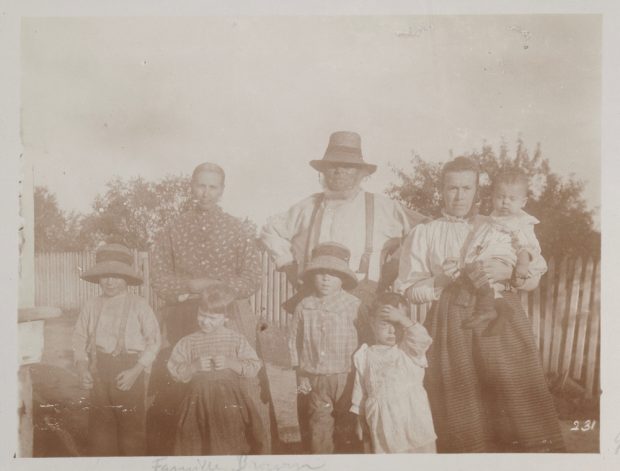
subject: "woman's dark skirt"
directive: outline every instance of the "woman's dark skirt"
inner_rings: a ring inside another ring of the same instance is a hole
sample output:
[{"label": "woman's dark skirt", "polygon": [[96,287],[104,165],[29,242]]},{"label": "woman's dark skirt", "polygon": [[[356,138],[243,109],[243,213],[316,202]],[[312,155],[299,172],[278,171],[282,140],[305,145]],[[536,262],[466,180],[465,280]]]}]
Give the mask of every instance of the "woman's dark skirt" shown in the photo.
[{"label": "woman's dark skirt", "polygon": [[512,309],[512,315],[502,321],[502,327],[498,335],[485,335],[488,323],[479,325],[472,329],[462,329],[462,321],[472,317],[476,299],[468,285],[457,283],[444,290],[440,300],[434,303],[425,324],[434,341],[428,353],[429,367],[426,373],[425,386],[427,390],[438,440],[438,452],[561,452],[565,450],[553,399],[548,389],[535,343],[531,325],[520,303],[518,295],[513,292],[503,292],[504,299]]}]

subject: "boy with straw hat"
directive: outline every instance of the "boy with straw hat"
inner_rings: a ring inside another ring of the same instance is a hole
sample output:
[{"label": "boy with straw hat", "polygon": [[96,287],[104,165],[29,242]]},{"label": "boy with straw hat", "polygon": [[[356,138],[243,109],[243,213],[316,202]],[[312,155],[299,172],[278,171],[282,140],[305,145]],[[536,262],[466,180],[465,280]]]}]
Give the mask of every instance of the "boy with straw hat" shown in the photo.
[{"label": "boy with straw hat", "polygon": [[128,248],[120,244],[106,244],[96,251],[96,264],[80,277],[86,281],[100,284],[101,295],[87,300],[80,312],[73,334],[72,344],[81,387],[91,390],[90,401],[88,435],[89,452],[90,456],[137,456],[145,454],[145,388],[144,371],[150,369],[160,347],[160,329],[154,313],[144,298],[128,292],[127,285],[140,285],[143,277],[132,267],[133,255]]},{"label": "boy with straw hat", "polygon": [[353,440],[353,418],[349,411],[353,381],[352,372],[352,356],[358,345],[357,321],[361,300],[345,290],[353,290],[357,284],[357,277],[348,265],[350,254],[348,248],[333,241],[317,245],[312,252],[312,258],[302,275],[310,292],[297,304],[289,330],[289,348],[291,355],[291,364],[298,369],[299,392],[309,395],[308,406],[309,424],[312,453],[328,454],[334,451],[334,442],[338,441],[339,448]]}]

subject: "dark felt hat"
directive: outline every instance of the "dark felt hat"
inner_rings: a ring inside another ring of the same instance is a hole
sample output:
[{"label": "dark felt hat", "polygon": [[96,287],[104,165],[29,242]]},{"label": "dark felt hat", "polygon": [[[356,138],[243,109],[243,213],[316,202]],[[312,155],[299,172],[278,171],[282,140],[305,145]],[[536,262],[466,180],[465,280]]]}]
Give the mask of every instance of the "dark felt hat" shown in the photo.
[{"label": "dark felt hat", "polygon": [[360,135],[354,132],[346,131],[339,131],[331,134],[328,145],[322,160],[314,160],[310,161],[310,165],[318,171],[323,171],[327,166],[338,164],[345,164],[367,169],[369,174],[375,173],[377,166],[364,161],[361,150],[361,139]]}]

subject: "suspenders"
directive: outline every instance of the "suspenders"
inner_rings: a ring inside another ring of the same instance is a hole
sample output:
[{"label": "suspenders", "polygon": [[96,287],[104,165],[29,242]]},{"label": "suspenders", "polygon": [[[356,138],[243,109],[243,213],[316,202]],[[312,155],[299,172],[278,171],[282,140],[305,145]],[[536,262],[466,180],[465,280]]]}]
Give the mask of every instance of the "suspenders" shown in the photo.
[{"label": "suspenders", "polygon": [[374,193],[365,192],[365,224],[366,228],[365,241],[365,250],[360,261],[359,272],[365,273],[367,280],[368,276],[371,256],[373,249],[374,216]]},{"label": "suspenders", "polygon": [[[370,260],[373,250],[374,218],[375,213],[374,208],[374,194],[369,192],[365,192],[365,249],[360,261],[359,269],[358,271],[365,274],[367,280],[370,264]],[[316,243],[320,231],[320,218],[318,214],[321,210],[324,199],[323,193],[316,195],[313,208],[310,219],[306,241],[304,256],[304,266],[310,261],[312,248]],[[315,224],[318,218],[319,224]]]},{"label": "suspenders", "polygon": [[[117,356],[121,353],[126,353],[125,336],[126,327],[131,303],[131,295],[127,292],[123,305],[116,346],[112,354],[113,356]],[[103,306],[103,302],[100,298],[98,301],[97,311],[95,315],[93,332],[90,335],[87,350],[91,357],[91,368],[96,369],[96,344],[97,330]]]}]

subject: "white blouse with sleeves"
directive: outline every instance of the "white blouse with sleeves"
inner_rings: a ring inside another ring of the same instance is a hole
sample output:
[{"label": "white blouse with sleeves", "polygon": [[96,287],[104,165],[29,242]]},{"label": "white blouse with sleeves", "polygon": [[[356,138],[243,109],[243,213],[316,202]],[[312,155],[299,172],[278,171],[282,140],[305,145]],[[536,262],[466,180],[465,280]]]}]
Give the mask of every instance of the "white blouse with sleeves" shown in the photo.
[{"label": "white blouse with sleeves", "polygon": [[399,269],[399,274],[394,286],[397,292],[405,293],[412,302],[418,304],[431,302],[439,299],[443,288],[434,287],[434,277],[442,272],[442,266],[445,261],[452,258],[458,260],[459,266],[463,266],[464,256],[464,246],[468,241],[469,235],[475,227],[486,221],[487,217],[478,215],[470,219],[464,219],[445,215],[436,220],[416,226],[407,237],[403,243]]}]

